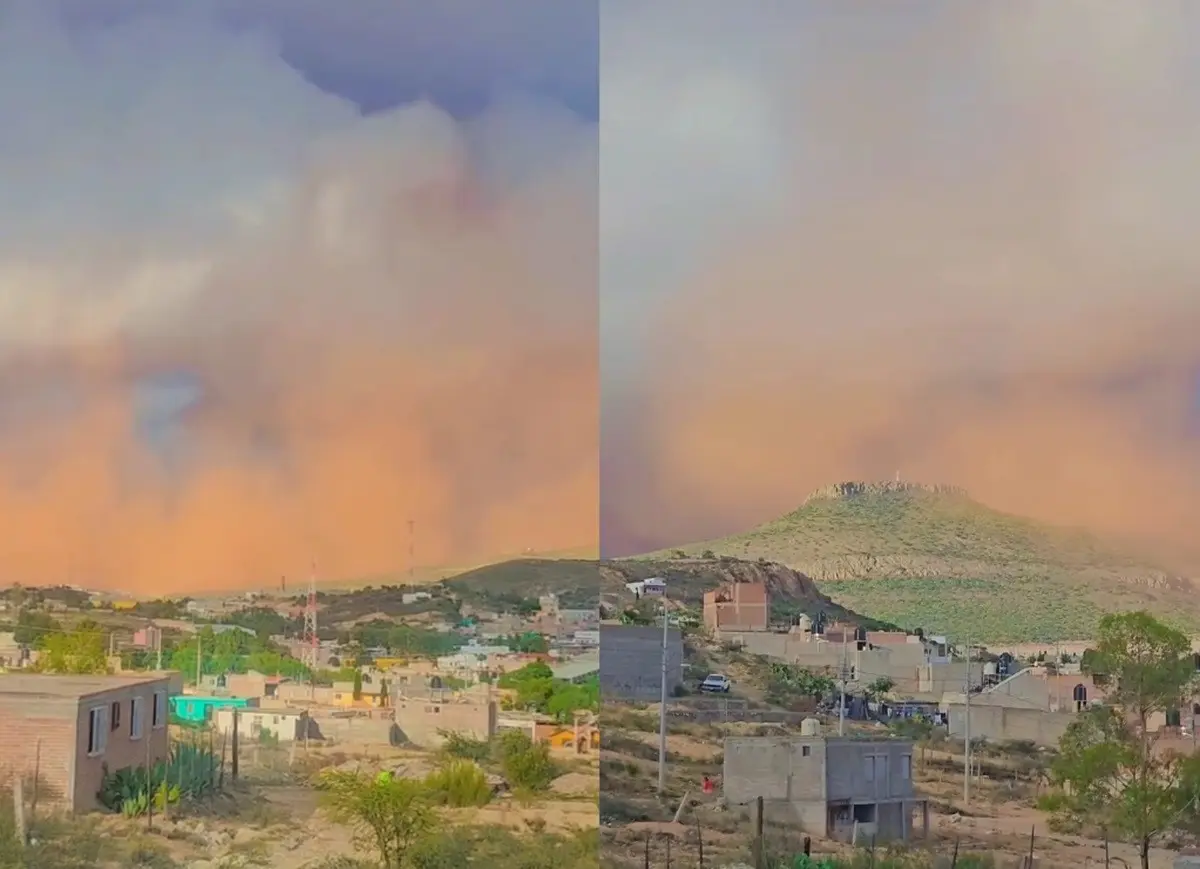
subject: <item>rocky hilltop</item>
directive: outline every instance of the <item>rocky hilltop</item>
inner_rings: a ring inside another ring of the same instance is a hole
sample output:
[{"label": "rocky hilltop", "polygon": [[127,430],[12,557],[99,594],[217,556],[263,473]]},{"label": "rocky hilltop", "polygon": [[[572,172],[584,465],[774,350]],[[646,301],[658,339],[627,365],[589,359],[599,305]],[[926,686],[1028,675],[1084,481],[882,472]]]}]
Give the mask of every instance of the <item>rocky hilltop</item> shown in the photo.
[{"label": "rocky hilltop", "polygon": [[725,555],[745,560],[777,562],[811,579],[837,602],[867,615],[904,625],[992,640],[1037,641],[1090,638],[1103,612],[1147,608],[1189,629],[1200,629],[1200,596],[1191,580],[1148,557],[1086,532],[1055,527],[996,511],[974,500],[960,487],[896,481],[850,482],[827,486],[809,495],[796,510],[742,534],[684,546],[649,558]]}]

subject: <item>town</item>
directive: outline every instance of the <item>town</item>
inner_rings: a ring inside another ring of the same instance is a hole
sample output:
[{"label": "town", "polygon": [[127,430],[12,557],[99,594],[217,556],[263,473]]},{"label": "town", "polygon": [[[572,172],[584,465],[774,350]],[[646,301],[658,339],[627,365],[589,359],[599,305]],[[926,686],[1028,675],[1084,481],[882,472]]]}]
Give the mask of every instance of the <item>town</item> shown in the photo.
[{"label": "town", "polygon": [[[297,840],[280,833],[317,811],[320,795],[338,775],[369,789],[381,774],[424,783],[452,773],[484,790],[449,802],[483,812],[475,821],[523,830],[526,819],[545,832],[545,849],[567,851],[581,830],[595,829],[598,755],[599,624],[596,607],[570,608],[551,592],[492,611],[461,602],[444,584],[299,595],[246,593],[211,599],[133,600],[67,587],[7,589],[0,604],[0,700],[8,737],[0,743],[0,764],[22,828],[50,816],[106,817],[160,833],[145,849],[162,849],[178,860],[236,860],[258,847],[264,866],[306,866],[323,848],[331,859],[356,853],[352,830],[332,828],[325,841],[296,850]],[[194,823],[182,804],[205,806],[205,800],[217,800],[205,833],[185,848],[170,837],[178,824]],[[269,811],[276,813],[259,834],[248,833],[238,811]],[[182,762],[193,766],[175,782],[170,771]],[[166,797],[156,789],[181,789]]]},{"label": "town", "polygon": [[[987,648],[942,636],[869,626],[870,619],[827,620],[820,612],[780,618],[767,582],[736,581],[705,591],[700,599],[661,576],[607,589],[601,631],[602,753],[601,823],[608,853],[638,854],[613,866],[643,865],[643,851],[659,866],[669,852],[674,865],[698,865],[699,855],[757,866],[789,865],[795,854],[843,856],[901,847],[959,855],[960,865],[1101,865],[1105,858],[1153,866],[1186,865],[1186,843],[1199,831],[1189,776],[1199,770],[1195,726],[1200,718],[1200,646],[1142,613],[1109,616],[1092,644]],[[1175,787],[1173,818],[1134,822],[1101,799],[1072,803],[1069,794],[1101,791],[1135,774],[1149,774],[1167,794]],[[1094,769],[1081,759],[1108,745],[1125,746],[1128,754]],[[1161,684],[1130,689],[1131,674],[1151,672]]]}]

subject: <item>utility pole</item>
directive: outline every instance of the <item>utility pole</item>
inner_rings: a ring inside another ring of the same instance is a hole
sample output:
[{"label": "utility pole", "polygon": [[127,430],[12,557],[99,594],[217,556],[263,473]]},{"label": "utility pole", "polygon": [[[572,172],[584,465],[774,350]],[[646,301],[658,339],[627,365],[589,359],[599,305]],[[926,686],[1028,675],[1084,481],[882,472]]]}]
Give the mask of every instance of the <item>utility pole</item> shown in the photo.
[{"label": "utility pole", "polygon": [[156,671],[161,672],[162,670],[162,633],[161,629],[154,625],[155,635],[156,657]]},{"label": "utility pole", "polygon": [[662,601],[663,623],[663,633],[661,655],[661,686],[659,731],[658,785],[657,789],[660,796],[665,793],[666,785],[667,727],[668,679],[668,655],[669,621],[665,593]]},{"label": "utility pole", "polygon": [[838,736],[844,736],[845,732],[845,714],[846,692],[846,683],[848,678],[847,657],[847,648],[845,628],[843,626],[842,635],[842,658],[840,688]]},{"label": "utility pole", "polygon": [[964,776],[963,799],[964,807],[969,806],[971,777],[972,771],[971,746],[970,711],[971,683],[971,647],[968,639],[966,646],[966,659],[967,663],[964,696]]}]

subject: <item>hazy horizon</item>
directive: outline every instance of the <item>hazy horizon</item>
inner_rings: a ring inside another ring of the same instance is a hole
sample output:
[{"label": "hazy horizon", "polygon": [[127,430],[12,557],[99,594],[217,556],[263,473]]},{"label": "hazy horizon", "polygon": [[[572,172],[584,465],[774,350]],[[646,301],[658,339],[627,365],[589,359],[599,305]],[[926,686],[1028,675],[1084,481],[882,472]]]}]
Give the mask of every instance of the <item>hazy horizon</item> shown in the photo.
[{"label": "hazy horizon", "polygon": [[403,570],[409,561],[409,519],[415,522],[415,560],[422,565],[468,561],[503,552],[583,546],[595,541],[597,488],[596,187],[596,26],[594,1],[515,0],[500,11],[477,0],[331,6],[311,0],[226,0],[165,4],[139,0],[0,0],[0,187],[0,517],[0,581],[79,584],[167,594],[172,588],[268,584],[282,575],[356,576]]},{"label": "hazy horizon", "polygon": [[639,4],[608,0],[601,55],[601,277],[603,353],[601,550],[618,555],[722,536],[789,511],[811,490],[838,480],[904,478],[953,482],[996,509],[1199,555],[1192,531],[1200,505],[1200,254],[1190,238],[1200,199],[1200,102],[1200,8],[1137,4],[1096,17],[1079,1],[1043,5],[923,3],[917,15],[901,9],[859,14],[825,1],[770,9],[707,2]]}]

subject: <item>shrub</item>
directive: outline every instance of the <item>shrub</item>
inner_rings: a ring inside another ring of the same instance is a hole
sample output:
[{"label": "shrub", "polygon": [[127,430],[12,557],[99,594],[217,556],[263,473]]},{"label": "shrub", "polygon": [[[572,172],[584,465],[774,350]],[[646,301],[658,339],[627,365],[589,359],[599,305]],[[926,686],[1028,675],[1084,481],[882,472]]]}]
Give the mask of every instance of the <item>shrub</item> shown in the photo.
[{"label": "shrub", "polygon": [[550,756],[548,746],[544,743],[533,743],[528,735],[519,731],[511,731],[502,735],[497,742],[498,760],[509,785],[514,788],[523,788],[533,791],[545,791],[557,775],[557,768]]},{"label": "shrub", "polygon": [[492,790],[483,771],[473,760],[452,760],[428,775],[425,780],[425,786],[430,794],[431,801],[438,805],[454,807],[484,806],[491,800]]}]

